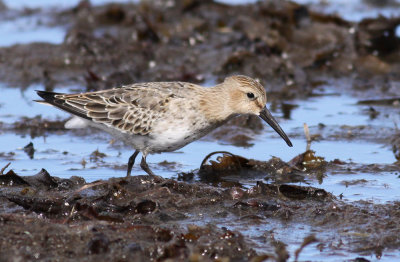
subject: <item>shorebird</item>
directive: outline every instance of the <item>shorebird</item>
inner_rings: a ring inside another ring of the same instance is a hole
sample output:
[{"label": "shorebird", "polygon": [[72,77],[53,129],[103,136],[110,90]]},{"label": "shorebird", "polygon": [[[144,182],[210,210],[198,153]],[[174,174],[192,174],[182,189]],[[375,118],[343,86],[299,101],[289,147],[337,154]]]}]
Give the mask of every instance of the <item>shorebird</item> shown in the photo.
[{"label": "shorebird", "polygon": [[146,161],[147,154],[174,151],[202,137],[217,127],[222,125],[232,118],[242,114],[253,114],[258,116],[266,122],[286,141],[287,145],[291,147],[292,143],[266,106],[267,99],[265,89],[258,81],[246,76],[237,75],[228,77],[220,84],[208,88],[185,82],[160,82],[138,83],[122,87],[99,91],[75,94],[66,94],[43,91],[37,91],[38,95],[44,99],[36,102],[50,104],[75,116],[65,124],[66,128],[80,128],[88,126],[96,127],[108,132],[112,135],[130,145],[136,150],[128,160],[127,175],[129,177],[138,153],[142,152],[141,167],[147,174],[154,176]]}]

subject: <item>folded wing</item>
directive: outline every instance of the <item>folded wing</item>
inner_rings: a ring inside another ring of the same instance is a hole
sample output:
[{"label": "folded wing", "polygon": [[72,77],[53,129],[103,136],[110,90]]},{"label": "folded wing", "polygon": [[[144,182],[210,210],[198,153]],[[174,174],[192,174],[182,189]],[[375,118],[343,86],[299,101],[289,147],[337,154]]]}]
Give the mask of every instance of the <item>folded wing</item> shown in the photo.
[{"label": "folded wing", "polygon": [[134,86],[125,88],[118,88],[102,91],[77,94],[65,94],[43,91],[37,91],[38,95],[43,98],[45,102],[84,119],[103,124],[109,127],[115,128],[123,132],[139,135],[148,135],[155,121],[165,113],[167,105],[175,96],[169,89],[149,88],[146,86]]}]

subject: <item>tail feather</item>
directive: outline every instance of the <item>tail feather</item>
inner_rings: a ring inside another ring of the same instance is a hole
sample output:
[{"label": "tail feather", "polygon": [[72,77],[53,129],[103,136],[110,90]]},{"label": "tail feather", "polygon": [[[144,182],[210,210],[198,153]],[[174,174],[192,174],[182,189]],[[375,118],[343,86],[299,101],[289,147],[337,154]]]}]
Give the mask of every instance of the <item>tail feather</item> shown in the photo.
[{"label": "tail feather", "polygon": [[55,97],[65,95],[62,93],[57,93],[53,92],[36,90],[37,94],[42,98],[45,100],[34,100],[34,101],[45,104],[49,104],[54,106],[67,112],[85,119],[91,120],[91,118],[87,116],[85,112],[79,110],[75,107],[73,107],[65,102],[65,99]]},{"label": "tail feather", "polygon": [[62,93],[51,92],[49,91],[35,90],[39,96],[45,100],[47,102],[51,104],[52,104],[51,101],[53,101],[57,98],[54,97],[57,95],[65,95]]}]

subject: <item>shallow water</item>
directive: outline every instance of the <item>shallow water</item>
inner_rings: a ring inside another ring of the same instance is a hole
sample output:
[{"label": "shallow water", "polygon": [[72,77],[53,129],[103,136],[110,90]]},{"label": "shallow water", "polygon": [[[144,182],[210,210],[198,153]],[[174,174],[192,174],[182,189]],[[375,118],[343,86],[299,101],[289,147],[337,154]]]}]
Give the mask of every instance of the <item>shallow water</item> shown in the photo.
[{"label": "shallow water", "polygon": [[35,42],[45,42],[53,44],[60,44],[63,42],[65,34],[65,28],[60,26],[53,27],[49,27],[46,23],[50,21],[45,21],[41,15],[34,14],[34,15],[19,17],[18,16],[11,19],[7,18],[0,22],[0,46],[10,46],[16,44],[25,44]]},{"label": "shallow water", "polygon": [[[325,239],[330,239],[334,238],[334,243],[339,245],[341,238],[339,235],[332,237],[331,231],[313,227],[309,225],[301,223],[290,223],[282,222],[282,220],[269,218],[252,220],[248,220],[245,218],[239,218],[236,216],[230,215],[221,219],[202,216],[202,214],[200,214],[183,223],[183,225],[196,224],[204,225],[209,224],[221,224],[229,230],[240,231],[246,238],[250,240],[254,249],[261,254],[266,253],[275,253],[270,242],[281,241],[287,245],[286,248],[290,256],[289,261],[294,261],[294,253],[301,245],[304,238],[313,234],[317,236],[319,240],[323,243]],[[374,255],[360,255],[356,253],[352,253],[338,247],[334,251],[330,248],[325,247],[321,251],[317,243],[313,243],[306,246],[299,255],[299,261],[327,261],[331,262],[342,261],[349,261],[358,257],[362,257],[371,261],[394,261],[400,259],[400,255],[395,251],[385,251],[382,257],[378,258]]]},{"label": "shallow water", "polygon": [[[111,137],[104,133],[93,130],[93,134],[89,139],[85,136],[76,136],[72,130],[61,134],[50,133],[45,137],[32,138],[28,135],[20,136],[7,131],[0,136],[0,144],[7,145],[2,151],[6,153],[15,152],[11,166],[19,175],[31,175],[37,173],[41,168],[45,168],[53,175],[66,178],[75,175],[84,177],[88,182],[100,179],[105,179],[115,176],[124,176],[127,160],[134,151],[118,142],[110,146]],[[267,160],[275,156],[287,161],[306,150],[306,140],[302,137],[292,138],[293,148],[287,147],[283,140],[270,128],[266,128],[261,134],[255,137],[254,145],[248,148],[237,147],[228,144],[220,143],[209,138],[194,142],[175,152],[151,155],[147,158],[152,170],[163,177],[176,177],[178,172],[187,172],[198,168],[204,157],[209,153],[215,151],[226,151],[249,158],[260,160]],[[365,106],[358,106],[352,97],[335,95],[315,97],[304,101],[297,101],[298,107],[291,113],[291,120],[279,119],[281,126],[288,134],[301,132],[304,119],[310,127],[318,125],[321,121],[327,126],[356,125],[388,125],[384,119],[378,119],[371,121],[368,116],[363,113]],[[358,200],[391,201],[399,198],[396,174],[384,174],[328,175],[321,185],[315,183],[315,186],[322,187],[335,195],[343,194],[344,198],[351,201]],[[324,140],[312,143],[312,148],[318,156],[322,156],[328,161],[339,159],[347,162],[351,161],[360,164],[389,164],[395,162],[395,158],[389,147],[376,143],[368,143],[356,139],[349,141],[338,141]],[[34,90],[42,88],[39,86],[33,86],[23,91],[16,88],[1,88],[2,97],[0,101],[0,122],[10,124],[24,116],[31,117],[39,115],[46,119],[67,119],[70,115],[59,110],[31,101],[38,98]],[[34,143],[35,153],[32,161],[22,148],[30,142]],[[98,162],[90,162],[90,154],[96,150],[107,155]],[[348,186],[342,181],[348,181],[364,178],[369,182]],[[140,174],[144,172],[136,164],[133,170],[134,174]],[[255,180],[246,180],[245,184],[250,186],[255,184]],[[173,162],[168,165],[158,165],[162,161]],[[64,88],[59,92],[70,92],[70,88]],[[279,117],[282,112],[274,112],[275,116]],[[85,166],[81,165],[83,160],[87,162]]]},{"label": "shallow water", "polygon": [[[343,125],[374,126],[385,126],[391,129],[392,122],[381,116],[371,120],[370,116],[364,112],[369,107],[357,105],[354,98],[344,95],[326,95],[290,102],[299,106],[291,111],[290,119],[283,119],[281,110],[272,113],[278,118],[282,127],[289,135],[293,134],[293,148],[289,148],[279,136],[270,128],[266,128],[252,141],[254,145],[248,148],[238,147],[214,141],[210,138],[194,142],[176,152],[152,155],[148,157],[148,162],[155,173],[162,176],[177,179],[177,173],[190,171],[198,168],[204,157],[211,152],[223,150],[249,158],[260,160],[267,160],[275,156],[287,161],[306,150],[306,140],[301,134],[304,119],[311,129],[322,122],[328,127],[339,128]],[[87,182],[114,177],[125,176],[127,160],[133,151],[120,143],[110,144],[112,138],[107,134],[94,130],[89,136],[80,134],[75,131],[52,132],[45,136],[32,138],[28,135],[18,135],[11,131],[0,130],[0,142],[4,156],[0,157],[1,167],[11,161],[11,168],[19,175],[34,175],[44,168],[53,176],[68,178],[72,176],[83,176]],[[285,243],[292,259],[296,249],[300,247],[304,237],[314,233],[320,239],[331,239],[333,232],[329,230],[325,231],[300,223],[286,223],[279,219],[264,219],[261,223],[245,222],[238,217],[208,217],[199,215],[184,222],[202,225],[209,223],[224,226],[231,230],[240,232],[253,243],[253,248],[261,253],[270,252],[271,244],[267,240],[273,234],[274,238]],[[388,201],[397,201],[400,197],[399,174],[389,172],[371,173],[359,172],[347,173],[327,172],[321,182],[314,177],[306,177],[307,185],[322,188],[344,201],[351,202],[361,200],[377,203],[384,203]],[[346,140],[331,139],[312,142],[311,148],[328,161],[339,159],[347,162],[351,161],[358,164],[389,164],[394,162],[395,158],[389,147],[381,144],[358,139]],[[46,119],[67,119],[69,115],[59,110],[31,101],[37,98],[35,90],[44,88],[34,85],[22,91],[17,88],[0,88],[0,121],[7,126],[24,116],[32,117],[39,115]],[[336,261],[359,256],[340,249],[333,252],[329,247],[321,252],[315,243],[304,248],[300,256],[300,260],[325,261]],[[262,177],[250,178],[236,178],[245,187],[254,186],[257,180],[262,180]],[[390,261],[399,258],[400,254],[394,251],[385,251],[380,261]],[[33,160],[23,151],[23,147],[31,142],[34,144],[35,151]],[[91,153],[97,150],[107,155],[98,161],[91,161]],[[62,92],[77,92],[76,86],[55,90]],[[133,169],[133,174],[145,174],[136,164]],[[375,256],[362,256],[375,261]],[[159,165],[164,161],[172,163],[165,165]]]}]

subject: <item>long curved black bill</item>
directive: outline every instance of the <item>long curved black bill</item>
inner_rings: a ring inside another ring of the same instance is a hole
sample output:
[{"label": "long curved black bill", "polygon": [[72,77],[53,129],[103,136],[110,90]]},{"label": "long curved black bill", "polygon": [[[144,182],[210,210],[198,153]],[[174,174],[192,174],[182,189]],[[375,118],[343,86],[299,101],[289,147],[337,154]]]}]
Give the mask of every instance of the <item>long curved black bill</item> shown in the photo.
[{"label": "long curved black bill", "polygon": [[265,107],[263,107],[265,108],[261,111],[259,116],[273,128],[285,141],[289,147],[291,147],[293,146],[290,140],[283,130],[282,129],[276,120],[272,115],[270,111]]}]

